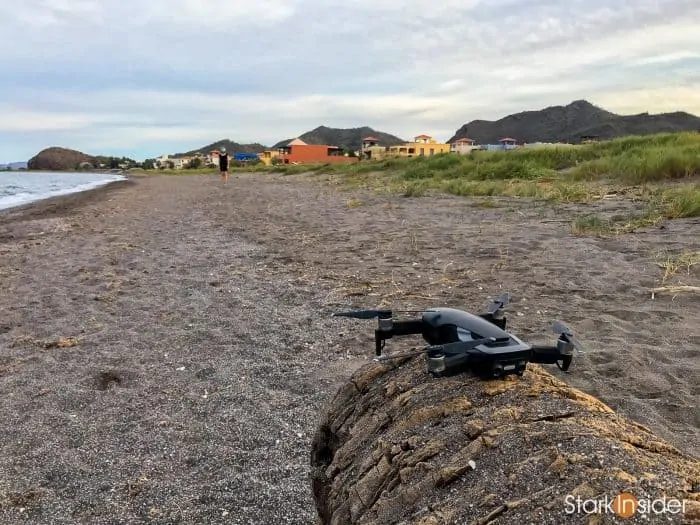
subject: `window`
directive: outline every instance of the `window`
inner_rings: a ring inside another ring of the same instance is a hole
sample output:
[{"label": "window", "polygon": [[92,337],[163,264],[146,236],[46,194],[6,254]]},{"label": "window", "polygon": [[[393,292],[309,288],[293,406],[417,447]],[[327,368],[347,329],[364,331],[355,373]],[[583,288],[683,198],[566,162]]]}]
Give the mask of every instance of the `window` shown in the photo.
[{"label": "window", "polygon": [[420,148],[419,153],[420,156],[424,156],[425,152],[424,154],[424,148]]},{"label": "window", "polygon": [[435,152],[434,148],[431,148],[429,154],[431,156],[432,156],[436,153]]}]

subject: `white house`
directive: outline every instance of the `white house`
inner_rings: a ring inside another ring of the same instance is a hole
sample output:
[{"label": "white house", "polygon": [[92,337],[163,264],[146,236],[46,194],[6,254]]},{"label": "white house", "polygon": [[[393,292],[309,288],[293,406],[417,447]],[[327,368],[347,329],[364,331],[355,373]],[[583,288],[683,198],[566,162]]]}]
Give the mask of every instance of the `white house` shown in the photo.
[{"label": "white house", "polygon": [[450,151],[454,153],[463,154],[468,154],[475,149],[479,149],[480,146],[476,145],[474,139],[464,137],[456,140],[450,144]]}]

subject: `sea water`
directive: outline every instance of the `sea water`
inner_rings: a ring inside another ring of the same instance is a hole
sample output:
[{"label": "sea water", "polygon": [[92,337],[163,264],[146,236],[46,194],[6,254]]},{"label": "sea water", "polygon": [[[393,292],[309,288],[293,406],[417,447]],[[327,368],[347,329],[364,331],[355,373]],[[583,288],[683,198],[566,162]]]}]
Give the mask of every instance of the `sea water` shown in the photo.
[{"label": "sea water", "polygon": [[86,173],[9,171],[0,173],[0,210],[22,205],[56,196],[74,193],[96,188],[117,181],[127,179],[124,175],[112,173]]}]

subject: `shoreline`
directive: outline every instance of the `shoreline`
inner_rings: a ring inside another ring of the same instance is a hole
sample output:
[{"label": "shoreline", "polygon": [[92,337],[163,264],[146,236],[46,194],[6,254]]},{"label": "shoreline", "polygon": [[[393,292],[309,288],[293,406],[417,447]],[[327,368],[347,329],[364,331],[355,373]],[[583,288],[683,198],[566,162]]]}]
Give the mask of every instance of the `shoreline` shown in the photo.
[{"label": "shoreline", "polygon": [[123,180],[111,181],[97,187],[38,199],[34,201],[0,209],[0,224],[7,224],[32,218],[59,217],[69,213],[77,207],[93,202],[106,196],[116,190],[129,187],[137,184],[135,177],[129,177]]}]

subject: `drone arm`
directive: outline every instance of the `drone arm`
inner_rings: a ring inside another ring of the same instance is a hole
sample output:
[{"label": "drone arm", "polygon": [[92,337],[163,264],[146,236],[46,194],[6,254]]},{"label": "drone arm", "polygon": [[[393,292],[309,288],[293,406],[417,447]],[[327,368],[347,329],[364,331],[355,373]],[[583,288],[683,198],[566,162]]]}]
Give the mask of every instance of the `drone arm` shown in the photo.
[{"label": "drone arm", "polygon": [[491,313],[483,313],[477,315],[504,330],[506,329],[506,317],[502,316],[498,317]]},{"label": "drone arm", "polygon": [[409,320],[405,321],[394,321],[391,332],[393,333],[391,334],[397,336],[412,335],[418,335],[423,333],[424,328],[424,324],[422,320]]},{"label": "drone arm", "polygon": [[395,336],[413,335],[422,334],[424,330],[424,324],[422,320],[409,320],[405,321],[394,321],[390,329],[375,329],[375,354],[380,357],[384,341]]},{"label": "drone arm", "polygon": [[572,361],[572,356],[562,353],[559,347],[555,346],[533,346],[532,349],[531,362],[541,364],[558,364],[562,370],[567,371]]}]

